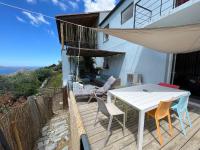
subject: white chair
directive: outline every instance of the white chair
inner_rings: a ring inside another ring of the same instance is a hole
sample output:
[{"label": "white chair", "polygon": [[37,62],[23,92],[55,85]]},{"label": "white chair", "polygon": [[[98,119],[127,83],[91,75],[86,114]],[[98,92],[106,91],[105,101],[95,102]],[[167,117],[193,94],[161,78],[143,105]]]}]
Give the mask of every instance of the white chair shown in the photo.
[{"label": "white chair", "polygon": [[[124,135],[125,127],[125,113],[122,111],[116,106],[112,103],[105,103],[103,99],[99,97],[98,98],[95,94],[95,98],[97,99],[98,107],[97,113],[95,121],[95,126],[98,118],[99,111],[100,112],[109,118],[109,123],[107,129],[107,137],[105,142],[105,146],[107,142],[110,135],[111,124],[112,124],[113,119],[115,119],[122,127],[123,133]],[[116,117],[116,116],[120,116],[121,114],[123,117],[123,123],[120,122]]]}]

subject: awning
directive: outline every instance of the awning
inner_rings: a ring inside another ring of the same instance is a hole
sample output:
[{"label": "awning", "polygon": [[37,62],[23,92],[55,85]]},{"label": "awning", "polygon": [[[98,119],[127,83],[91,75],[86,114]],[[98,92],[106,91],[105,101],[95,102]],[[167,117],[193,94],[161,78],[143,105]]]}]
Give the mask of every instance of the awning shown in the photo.
[{"label": "awning", "polygon": [[185,53],[189,52],[198,51],[200,50],[200,24],[197,24],[193,25],[189,25],[173,27],[152,28],[134,29],[98,29],[94,28],[94,30],[100,31],[113,36],[132,42],[143,46],[151,49],[163,52],[172,53]]},{"label": "awning", "polygon": [[[95,57],[104,57],[116,55],[122,54],[126,54],[123,52],[109,51],[105,50],[93,49],[84,48],[80,48],[80,56]],[[67,55],[74,56],[78,56],[79,54],[79,49],[78,47],[74,47],[68,46],[67,51]]]}]

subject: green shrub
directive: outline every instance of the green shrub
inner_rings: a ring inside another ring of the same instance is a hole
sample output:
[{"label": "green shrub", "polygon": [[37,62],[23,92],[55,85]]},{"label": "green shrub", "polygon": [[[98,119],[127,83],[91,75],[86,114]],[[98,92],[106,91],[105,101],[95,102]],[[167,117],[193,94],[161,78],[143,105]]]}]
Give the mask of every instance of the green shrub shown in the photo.
[{"label": "green shrub", "polygon": [[29,96],[35,94],[36,94],[41,82],[38,80],[37,76],[33,73],[17,73],[19,74],[14,75],[16,76],[10,77],[10,82],[12,85],[11,89],[10,89],[14,96],[17,98],[21,96]]},{"label": "green shrub", "polygon": [[49,80],[47,86],[48,87],[54,87],[55,88],[62,87],[62,73],[59,72],[59,73],[54,74]]},{"label": "green shrub", "polygon": [[1,76],[0,77],[0,95],[4,94],[7,90],[8,92],[12,86],[7,77]]},{"label": "green shrub", "polygon": [[49,87],[61,87],[62,85],[62,75],[61,71],[62,67],[60,62],[58,65],[52,65],[48,67],[43,67],[31,72],[24,72],[18,73],[14,75],[6,76],[0,76],[0,95],[2,95],[7,93],[11,93],[14,97],[15,98],[20,98],[18,97],[23,96],[27,97],[31,95],[33,95],[37,93],[40,86],[44,81],[45,79],[49,78]]},{"label": "green shrub", "polygon": [[43,81],[51,76],[53,72],[51,68],[39,68],[41,69],[37,69],[34,73],[37,77],[40,82],[44,82]]}]

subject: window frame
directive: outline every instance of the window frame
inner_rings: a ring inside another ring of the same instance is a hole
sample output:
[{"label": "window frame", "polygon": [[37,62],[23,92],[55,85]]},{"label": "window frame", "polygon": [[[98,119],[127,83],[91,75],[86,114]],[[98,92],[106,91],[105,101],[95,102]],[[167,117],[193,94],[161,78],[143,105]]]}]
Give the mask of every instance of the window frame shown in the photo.
[{"label": "window frame", "polygon": [[[134,16],[133,11],[134,13],[134,6],[133,2],[131,3],[122,11],[121,12],[121,25],[125,23],[129,20]],[[122,21],[122,15],[130,6],[131,8],[131,4],[133,8],[132,15],[129,19],[123,22]]]},{"label": "window frame", "polygon": [[[103,43],[107,42],[109,39],[109,34],[103,33]],[[104,28],[104,29],[108,28],[108,30],[110,26],[109,22]],[[107,35],[107,39],[106,37]]]}]

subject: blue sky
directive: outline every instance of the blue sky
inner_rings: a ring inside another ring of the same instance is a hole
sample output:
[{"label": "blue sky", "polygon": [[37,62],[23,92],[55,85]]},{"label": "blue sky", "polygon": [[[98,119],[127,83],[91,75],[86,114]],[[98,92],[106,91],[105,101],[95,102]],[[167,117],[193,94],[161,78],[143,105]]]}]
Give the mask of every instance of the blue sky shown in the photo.
[{"label": "blue sky", "polygon": [[33,14],[25,11],[15,9],[0,5],[0,16],[1,20],[0,31],[0,66],[44,66],[56,63],[60,60],[61,53],[60,48],[60,44],[58,40],[57,31],[56,27],[55,20],[47,18],[42,15],[43,14],[48,15],[53,17],[60,14],[71,14],[75,13],[108,10],[113,8],[116,4],[118,0],[14,0],[0,0],[1,2],[16,6],[41,13],[43,13],[40,15]]}]

